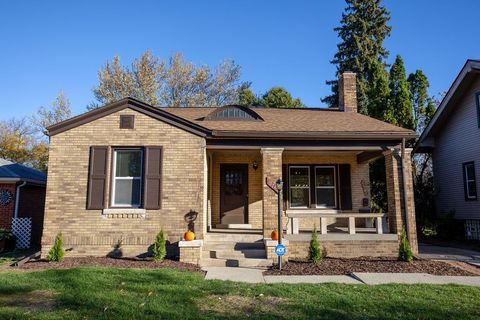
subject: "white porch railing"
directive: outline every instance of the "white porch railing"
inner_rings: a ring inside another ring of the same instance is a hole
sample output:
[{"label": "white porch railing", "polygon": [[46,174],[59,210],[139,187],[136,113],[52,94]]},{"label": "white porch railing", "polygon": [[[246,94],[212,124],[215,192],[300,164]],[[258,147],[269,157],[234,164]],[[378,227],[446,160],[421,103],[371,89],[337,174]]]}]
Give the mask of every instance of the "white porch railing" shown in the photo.
[{"label": "white porch railing", "polygon": [[299,234],[299,220],[303,218],[320,218],[320,234],[327,234],[327,219],[332,218],[344,218],[348,219],[348,234],[356,234],[356,219],[374,218],[376,221],[376,234],[383,234],[384,219],[386,219],[386,213],[343,213],[336,210],[308,209],[301,209],[291,210],[286,210],[286,214],[289,219],[289,225],[287,229],[287,234]]}]

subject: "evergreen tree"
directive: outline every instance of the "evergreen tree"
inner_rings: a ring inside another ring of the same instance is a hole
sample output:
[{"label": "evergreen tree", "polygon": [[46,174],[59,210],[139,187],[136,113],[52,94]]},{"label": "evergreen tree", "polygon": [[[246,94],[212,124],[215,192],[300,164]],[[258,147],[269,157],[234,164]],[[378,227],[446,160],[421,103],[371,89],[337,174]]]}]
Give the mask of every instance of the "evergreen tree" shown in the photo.
[{"label": "evergreen tree", "polygon": [[411,73],[408,77],[408,80],[410,88],[410,96],[413,109],[414,129],[419,132],[423,131],[425,125],[426,117],[427,106],[429,99],[427,89],[428,91],[429,84],[428,80],[425,74],[420,70],[416,70],[415,73]]},{"label": "evergreen tree", "polygon": [[405,228],[403,228],[401,234],[401,239],[399,249],[399,253],[398,260],[406,262],[412,262],[413,260],[413,253],[406,233]]},{"label": "evergreen tree", "polygon": [[47,260],[51,262],[60,262],[63,260],[64,256],[63,241],[62,234],[61,232],[56,235],[54,243],[47,256]]},{"label": "evergreen tree", "polygon": [[163,261],[166,256],[166,241],[163,229],[163,227],[157,235],[155,241],[153,245],[153,256],[155,261],[159,262]]},{"label": "evergreen tree", "polygon": [[[378,60],[383,63],[388,56],[388,52],[383,46],[384,40],[390,35],[391,29],[387,24],[390,19],[390,15],[386,8],[381,5],[381,0],[346,0],[347,6],[342,16],[341,22],[341,26],[334,29],[338,34],[342,41],[337,45],[338,50],[331,62],[336,65],[336,78],[345,71],[351,71],[357,73],[358,111],[363,114],[367,114],[368,110],[367,104],[368,102],[369,83],[372,73],[372,69]],[[321,100],[326,103],[331,107],[338,107],[338,80],[326,81],[332,87],[332,94]]]},{"label": "evergreen tree", "polygon": [[372,70],[372,74],[369,80],[368,91],[367,95],[371,98],[368,99],[368,112],[369,116],[373,117],[380,120],[386,121],[391,123],[394,122],[393,111],[393,107],[390,101],[390,94],[388,78],[388,74],[385,70],[384,65],[380,61],[376,61],[373,65]]},{"label": "evergreen tree", "polygon": [[390,78],[389,82],[390,92],[390,100],[393,105],[394,111],[395,122],[391,122],[404,128],[411,129],[415,129],[415,127],[412,109],[412,101],[410,97],[409,84],[407,80],[403,60],[400,55],[397,55],[395,61],[390,70]]},{"label": "evergreen tree", "polygon": [[318,242],[317,231],[316,226],[314,226],[311,237],[308,254],[308,260],[314,263],[317,263],[322,260],[323,256],[319,241]]},{"label": "evergreen tree", "polygon": [[243,106],[247,106],[256,105],[257,103],[257,98],[253,92],[250,88],[251,83],[243,83],[238,90],[238,100],[239,98],[238,104]]},{"label": "evergreen tree", "polygon": [[279,87],[273,87],[264,94],[260,100],[259,103],[261,106],[275,108],[294,108],[303,107],[302,101],[298,98],[294,99],[291,95],[286,89]]}]

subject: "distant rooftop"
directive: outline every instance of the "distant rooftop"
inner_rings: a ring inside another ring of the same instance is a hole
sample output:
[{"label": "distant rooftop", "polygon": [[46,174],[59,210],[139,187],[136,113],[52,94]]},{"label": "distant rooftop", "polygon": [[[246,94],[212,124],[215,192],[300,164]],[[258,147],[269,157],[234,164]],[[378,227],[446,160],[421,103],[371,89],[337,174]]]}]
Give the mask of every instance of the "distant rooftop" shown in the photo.
[{"label": "distant rooftop", "polygon": [[41,183],[45,183],[47,179],[46,173],[24,165],[12,162],[2,158],[0,158],[0,180],[23,181],[27,181]]}]

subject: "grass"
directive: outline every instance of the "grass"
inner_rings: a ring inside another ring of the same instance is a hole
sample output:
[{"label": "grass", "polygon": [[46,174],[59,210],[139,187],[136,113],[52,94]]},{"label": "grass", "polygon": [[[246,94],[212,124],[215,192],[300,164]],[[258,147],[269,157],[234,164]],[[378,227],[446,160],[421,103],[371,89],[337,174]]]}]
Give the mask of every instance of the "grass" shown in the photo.
[{"label": "grass", "polygon": [[458,286],[412,285],[391,285],[375,286],[330,284],[308,285],[254,285],[216,281],[205,281],[200,274],[164,269],[157,270],[97,268],[80,268],[64,270],[51,270],[31,272],[0,272],[0,319],[138,319],[142,318],[161,319],[219,319],[223,318],[240,319],[297,319],[301,318],[332,319],[480,319],[480,288]]}]

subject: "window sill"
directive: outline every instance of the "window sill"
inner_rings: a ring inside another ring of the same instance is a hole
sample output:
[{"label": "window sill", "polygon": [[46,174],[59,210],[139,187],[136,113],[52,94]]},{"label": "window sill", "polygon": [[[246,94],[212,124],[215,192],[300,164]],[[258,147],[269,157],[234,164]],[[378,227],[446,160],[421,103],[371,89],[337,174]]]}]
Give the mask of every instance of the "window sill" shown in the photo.
[{"label": "window sill", "polygon": [[107,218],[145,218],[146,214],[146,210],[142,208],[106,208],[108,209],[103,209],[102,213],[102,217]]}]

